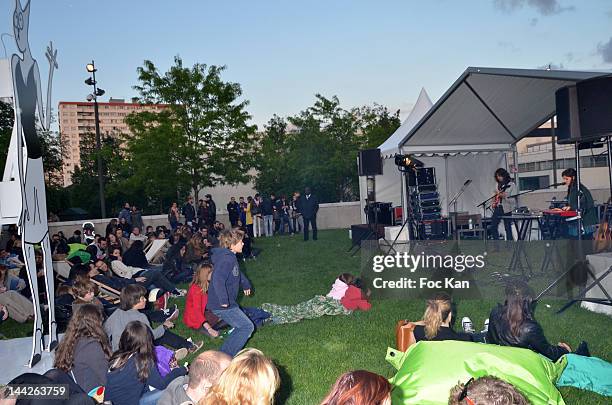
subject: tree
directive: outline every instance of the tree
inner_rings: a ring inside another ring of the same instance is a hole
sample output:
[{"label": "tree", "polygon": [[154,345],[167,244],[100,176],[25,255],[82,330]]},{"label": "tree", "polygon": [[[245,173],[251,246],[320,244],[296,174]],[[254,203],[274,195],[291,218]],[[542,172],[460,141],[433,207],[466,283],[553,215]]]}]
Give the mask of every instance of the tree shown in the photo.
[{"label": "tree", "polygon": [[[152,132],[158,131],[154,128],[157,124],[168,130],[172,127],[173,141],[172,145],[180,159],[174,179],[187,178],[196,197],[201,189],[219,184],[233,184],[249,180],[248,172],[254,162],[251,151],[254,140],[256,126],[247,124],[251,117],[245,109],[249,101],[239,101],[243,91],[238,83],[224,82],[220,76],[226,67],[196,63],[192,68],[184,67],[181,57],[176,56],[172,67],[162,75],[152,61],[146,60],[143,66],[138,68],[139,84],[133,87],[140,93],[140,102],[167,104],[170,116],[158,116],[140,113],[140,123],[141,137],[147,137],[147,130],[151,135],[149,141],[160,140],[161,145],[149,144],[151,148],[160,151],[165,141]],[[151,175],[157,178],[168,175],[168,171],[160,167],[152,169],[164,172]],[[132,155],[131,160],[141,162],[147,156],[143,155]],[[134,145],[130,153],[138,153],[139,148]]]},{"label": "tree", "polygon": [[[306,186],[313,187],[323,202],[351,201],[357,199],[359,194],[356,158],[359,150],[378,146],[400,126],[398,113],[392,114],[384,107],[376,104],[372,107],[368,106],[346,110],[340,107],[340,102],[336,96],[329,98],[317,94],[314,105],[296,115],[286,120],[280,117],[274,116],[265,127],[259,147],[256,163],[257,173],[255,184],[258,191],[268,194],[272,192],[290,195],[294,190],[301,190]],[[287,120],[298,129],[287,133]]]},{"label": "tree", "polygon": [[0,175],[2,175],[5,167],[6,161],[14,120],[14,114],[13,109],[11,104],[1,101],[0,102]]}]

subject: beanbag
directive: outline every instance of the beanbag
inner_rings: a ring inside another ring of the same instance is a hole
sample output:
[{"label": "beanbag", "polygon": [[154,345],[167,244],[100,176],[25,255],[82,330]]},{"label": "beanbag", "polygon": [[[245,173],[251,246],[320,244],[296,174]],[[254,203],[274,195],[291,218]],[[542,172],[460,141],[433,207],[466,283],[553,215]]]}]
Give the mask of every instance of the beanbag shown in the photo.
[{"label": "beanbag", "polygon": [[394,405],[402,404],[406,405],[417,404],[422,405],[447,404],[451,388],[458,383],[466,383],[471,377],[493,376],[501,379],[513,385],[530,400],[532,405],[565,405],[564,401],[555,384],[566,364],[565,357],[555,364],[532,350],[478,343],[454,341],[422,341],[410,346],[405,353],[389,348],[387,359],[399,372],[389,380],[393,386],[392,401]]},{"label": "beanbag", "polygon": [[612,364],[599,358],[582,356],[571,353],[565,356],[567,359],[567,365],[556,385],[560,387],[563,386],[570,386],[595,392],[605,396],[612,396]]}]

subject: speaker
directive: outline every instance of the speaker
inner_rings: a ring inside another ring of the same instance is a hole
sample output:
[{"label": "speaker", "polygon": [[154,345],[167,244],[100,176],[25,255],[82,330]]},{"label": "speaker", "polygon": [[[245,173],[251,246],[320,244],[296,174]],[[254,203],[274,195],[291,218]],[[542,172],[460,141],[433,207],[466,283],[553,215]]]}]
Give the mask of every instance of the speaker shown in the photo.
[{"label": "speaker", "polygon": [[370,176],[381,175],[383,174],[381,153],[380,149],[368,149],[359,151],[358,159],[359,165],[358,172],[359,170],[359,176]]},{"label": "speaker", "polygon": [[556,91],[557,135],[557,143],[562,144],[591,141],[606,136],[612,136],[612,75],[585,80],[562,88]]}]

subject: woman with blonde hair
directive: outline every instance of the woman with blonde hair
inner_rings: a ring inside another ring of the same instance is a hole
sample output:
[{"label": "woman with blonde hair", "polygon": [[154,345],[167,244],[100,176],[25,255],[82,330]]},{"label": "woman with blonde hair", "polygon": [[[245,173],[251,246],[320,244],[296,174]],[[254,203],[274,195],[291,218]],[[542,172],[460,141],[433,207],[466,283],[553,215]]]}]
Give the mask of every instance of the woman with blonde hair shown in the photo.
[{"label": "woman with blonde hair", "polygon": [[208,290],[213,271],[213,266],[209,263],[202,263],[195,269],[193,280],[187,294],[185,305],[185,310],[183,314],[183,323],[191,329],[195,329],[202,333],[214,338],[219,337],[219,332],[213,328],[207,319],[207,315],[205,310],[208,302]]},{"label": "woman with blonde hair", "polygon": [[414,335],[417,342],[423,340],[432,340],[436,341],[449,340],[472,341],[472,335],[467,333],[459,333],[454,331],[451,326],[452,316],[452,303],[450,295],[445,292],[438,292],[431,298],[426,301],[427,305],[422,321],[415,322]]},{"label": "woman with blonde hair", "polygon": [[273,404],[274,395],[280,384],[280,379],[277,368],[270,359],[259,350],[250,348],[239,352],[221,376],[217,384],[212,387],[204,398],[200,401],[198,405],[268,405]]}]

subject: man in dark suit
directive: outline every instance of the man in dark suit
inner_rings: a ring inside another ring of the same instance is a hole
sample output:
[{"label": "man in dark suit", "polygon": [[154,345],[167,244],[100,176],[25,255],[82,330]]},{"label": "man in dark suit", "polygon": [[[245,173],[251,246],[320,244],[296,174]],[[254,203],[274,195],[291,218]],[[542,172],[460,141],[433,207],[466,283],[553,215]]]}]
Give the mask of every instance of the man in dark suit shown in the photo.
[{"label": "man in dark suit", "polygon": [[317,240],[317,231],[316,218],[319,207],[319,203],[317,198],[311,193],[311,189],[306,186],[304,195],[300,199],[300,211],[303,217],[304,225],[304,241],[309,241],[309,224],[312,226],[313,240]]}]

